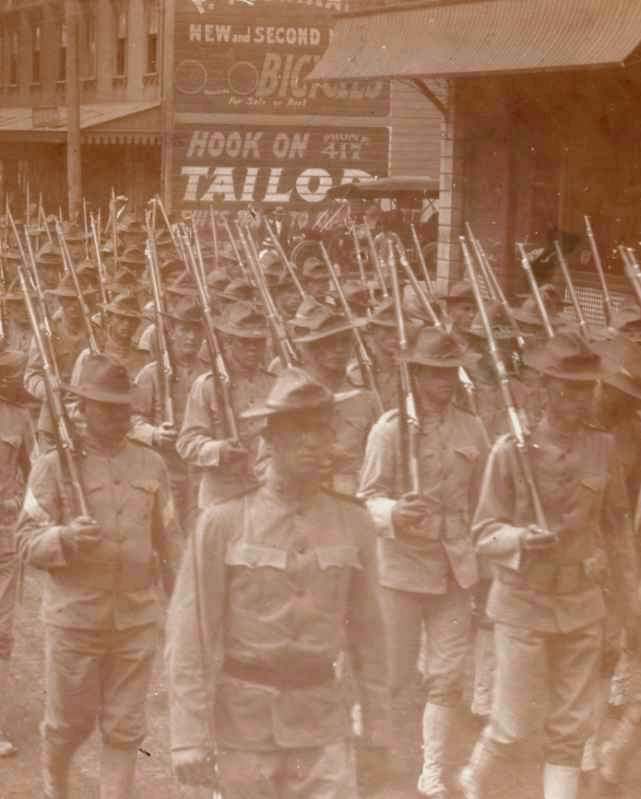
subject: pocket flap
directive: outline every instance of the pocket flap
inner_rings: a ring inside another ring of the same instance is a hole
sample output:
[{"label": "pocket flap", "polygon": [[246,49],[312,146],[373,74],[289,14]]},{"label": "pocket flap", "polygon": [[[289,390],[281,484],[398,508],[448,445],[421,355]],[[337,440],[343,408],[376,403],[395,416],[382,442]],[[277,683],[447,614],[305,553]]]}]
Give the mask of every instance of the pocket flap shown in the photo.
[{"label": "pocket flap", "polygon": [[363,569],[357,546],[344,546],[320,547],[315,549],[320,569],[325,570],[331,567],[348,567],[358,569]]},{"label": "pocket flap", "polygon": [[593,476],[589,476],[581,480],[581,485],[596,493],[600,492],[604,489],[605,479],[601,476],[595,475]]},{"label": "pocket flap", "polygon": [[229,566],[243,566],[251,568],[268,567],[285,570],[287,562],[287,552],[278,548],[261,546],[242,542],[237,542],[228,544],[225,559],[225,564]]},{"label": "pocket flap", "polygon": [[480,452],[478,448],[473,446],[469,446],[465,447],[456,447],[454,451],[462,456],[470,462],[476,462],[480,456]]},{"label": "pocket flap", "polygon": [[21,440],[20,436],[12,435],[8,434],[4,434],[0,436],[0,441],[15,449],[19,448],[21,444]]},{"label": "pocket flap", "polygon": [[158,480],[132,480],[130,484],[134,488],[144,491],[148,493],[154,493],[158,491],[159,485]]}]

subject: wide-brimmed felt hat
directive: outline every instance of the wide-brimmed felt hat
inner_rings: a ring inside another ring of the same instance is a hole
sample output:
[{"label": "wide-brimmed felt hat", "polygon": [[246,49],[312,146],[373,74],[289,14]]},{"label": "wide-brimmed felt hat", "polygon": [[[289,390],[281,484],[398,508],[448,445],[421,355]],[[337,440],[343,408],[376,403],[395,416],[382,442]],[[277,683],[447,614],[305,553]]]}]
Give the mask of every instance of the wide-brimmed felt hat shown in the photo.
[{"label": "wide-brimmed felt hat", "polygon": [[101,306],[104,312],[120,316],[140,320],[142,316],[138,301],[134,294],[127,292],[116,296],[108,303]]},{"label": "wide-brimmed felt hat", "polygon": [[623,335],[617,335],[615,338],[591,343],[592,348],[600,354],[605,364],[606,373],[602,378],[603,382],[614,387],[635,398],[641,400],[641,348]]},{"label": "wide-brimmed felt hat", "polygon": [[520,307],[513,309],[513,317],[521,324],[526,324],[536,328],[543,328],[544,324],[540,314],[538,306],[535,299],[531,296],[529,296]]},{"label": "wide-brimmed felt hat", "polygon": [[412,346],[402,357],[406,362],[426,366],[440,368],[448,368],[471,367],[479,361],[480,355],[474,352],[456,336],[433,327],[421,327],[417,333]]},{"label": "wide-brimmed felt hat", "polygon": [[636,333],[641,329],[641,309],[635,301],[625,302],[613,315],[612,326],[616,331],[624,332],[631,330]]},{"label": "wide-brimmed felt hat", "polygon": [[[572,302],[566,300],[563,293],[560,288],[550,283],[545,283],[538,287],[546,307],[551,302],[556,302],[556,303],[567,307],[572,305]],[[525,300],[531,297],[530,293],[516,294],[518,298]]]},{"label": "wide-brimmed felt hat", "polygon": [[[18,278],[10,283],[5,292],[0,295],[0,299],[5,302],[16,302],[25,303],[25,296]],[[35,293],[31,290],[29,290],[30,297],[35,297]]]},{"label": "wide-brimmed felt hat", "polygon": [[174,243],[172,237],[166,229],[162,229],[157,231],[155,240],[156,248],[170,247],[174,247]]},{"label": "wide-brimmed felt hat", "polygon": [[183,306],[169,312],[163,312],[163,316],[173,321],[185,324],[202,325],[204,319],[202,309],[196,303]]},{"label": "wide-brimmed felt hat", "polygon": [[230,282],[230,277],[225,269],[221,268],[215,268],[207,273],[206,280],[207,287],[214,292],[222,292]]},{"label": "wide-brimmed felt hat", "polygon": [[174,272],[181,272],[181,273],[185,271],[185,263],[177,257],[173,258],[163,258],[163,260],[158,263],[158,267],[161,273]]},{"label": "wide-brimmed felt hat", "polygon": [[260,339],[267,339],[269,332],[265,316],[256,306],[248,302],[239,301],[227,305],[224,311],[216,318],[214,323],[217,328],[226,335],[243,338]]},{"label": "wide-brimmed felt hat", "polygon": [[239,277],[229,281],[223,292],[218,292],[219,296],[231,302],[240,301],[252,301],[256,294],[256,288],[243,277]]},{"label": "wide-brimmed felt hat", "polygon": [[533,346],[524,352],[523,359],[525,365],[543,374],[560,379],[579,381],[595,381],[602,378],[606,371],[603,359],[596,350],[588,345],[579,333],[571,331],[558,333],[538,346]]},{"label": "wide-brimmed felt hat", "polygon": [[388,298],[377,304],[373,309],[371,314],[368,319],[368,324],[389,328],[397,328],[397,321],[394,302],[393,298]]},{"label": "wide-brimmed felt hat", "polygon": [[77,223],[73,222],[71,223],[66,223],[63,227],[64,238],[67,244],[77,244],[84,243],[89,238],[89,234],[84,231]]},{"label": "wide-brimmed felt hat", "polygon": [[265,402],[242,413],[240,417],[245,419],[256,418],[261,418],[324,410],[329,410],[338,403],[356,395],[360,391],[352,391],[334,394],[325,386],[311,378],[309,374],[299,367],[289,367],[281,372],[274,384]]},{"label": "wide-brimmed felt hat", "polygon": [[165,286],[165,292],[185,297],[194,298],[198,296],[198,288],[193,277],[189,272],[185,270],[173,281]]},{"label": "wide-brimmed felt hat", "polygon": [[50,242],[46,242],[38,251],[35,256],[36,264],[39,266],[61,268],[63,267],[63,257],[61,251],[58,246]]},{"label": "wide-brimmed felt hat", "polygon": [[[46,293],[54,296],[76,298],[77,296],[73,279],[71,273],[65,273],[61,279],[58,285],[55,289],[47,289]],[[78,271],[77,277],[82,292],[84,296],[95,294],[98,292],[88,274],[83,274]]]},{"label": "wide-brimmed felt hat", "polygon": [[460,281],[453,284],[446,293],[439,293],[439,299],[444,300],[447,304],[475,302],[474,292],[471,284],[467,281]]},{"label": "wide-brimmed felt hat", "polygon": [[[352,325],[346,316],[327,305],[319,302],[311,297],[307,297],[300,305],[295,315],[287,324],[293,329],[295,343],[309,343],[348,331],[352,329]],[[360,317],[353,318],[354,326],[358,328],[363,327],[367,324],[367,319]]]},{"label": "wide-brimmed felt hat", "polygon": [[132,266],[137,269],[144,269],[146,265],[146,258],[144,249],[139,246],[129,246],[118,257],[118,261],[119,265],[123,265]]},{"label": "wide-brimmed felt hat", "polygon": [[123,405],[132,404],[135,394],[126,367],[101,353],[91,353],[87,357],[82,366],[80,377],[77,385],[64,385],[65,389],[76,396],[95,401]]},{"label": "wide-brimmed felt hat", "polygon": [[136,273],[125,267],[121,267],[115,274],[112,280],[105,283],[106,288],[114,294],[120,294],[128,292],[139,292],[145,289],[141,283],[140,276]]},{"label": "wide-brimmed felt hat", "polygon": [[272,249],[264,249],[259,255],[258,262],[260,267],[264,270],[269,267],[273,267],[274,265],[278,265],[282,268],[280,257],[276,251]]},{"label": "wide-brimmed felt hat", "polygon": [[316,256],[311,255],[307,257],[303,262],[302,269],[302,274],[304,279],[316,279],[327,278],[329,281],[329,274],[326,266],[322,260]]},{"label": "wide-brimmed felt hat", "polygon": [[120,228],[122,234],[124,235],[135,236],[141,240],[146,239],[148,235],[147,229],[143,223],[138,220],[133,220],[128,222]]}]

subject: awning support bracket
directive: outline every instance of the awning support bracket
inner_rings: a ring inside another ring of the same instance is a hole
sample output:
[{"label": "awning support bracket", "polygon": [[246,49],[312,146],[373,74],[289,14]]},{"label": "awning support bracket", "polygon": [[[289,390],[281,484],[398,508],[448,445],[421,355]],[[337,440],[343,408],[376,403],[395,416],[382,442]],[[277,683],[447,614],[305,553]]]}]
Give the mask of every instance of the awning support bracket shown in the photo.
[{"label": "awning support bracket", "polygon": [[416,78],[409,80],[415,87],[427,100],[431,102],[438,111],[445,117],[448,115],[448,108],[443,102],[426,84],[421,78]]}]

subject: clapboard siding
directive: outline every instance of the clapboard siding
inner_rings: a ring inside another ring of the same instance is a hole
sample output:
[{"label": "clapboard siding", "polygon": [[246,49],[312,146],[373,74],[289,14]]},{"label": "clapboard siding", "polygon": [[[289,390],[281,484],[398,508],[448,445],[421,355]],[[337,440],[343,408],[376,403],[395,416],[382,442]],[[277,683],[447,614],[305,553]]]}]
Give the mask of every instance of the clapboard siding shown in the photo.
[{"label": "clapboard siding", "polygon": [[[441,127],[441,115],[434,105],[411,84],[394,80],[391,85],[391,111],[390,116],[391,136],[390,175],[422,175],[438,178],[439,174]],[[431,90],[436,88],[430,84]]]}]

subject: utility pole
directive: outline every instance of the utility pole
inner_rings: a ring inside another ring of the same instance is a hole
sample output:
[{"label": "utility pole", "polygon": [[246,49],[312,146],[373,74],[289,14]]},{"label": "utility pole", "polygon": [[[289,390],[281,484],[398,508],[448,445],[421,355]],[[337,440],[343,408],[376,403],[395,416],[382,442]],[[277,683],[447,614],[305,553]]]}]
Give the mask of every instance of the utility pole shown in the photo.
[{"label": "utility pole", "polygon": [[65,21],[67,37],[66,48],[66,95],[67,117],[67,147],[66,158],[67,164],[68,208],[69,218],[78,218],[81,212],[82,198],[82,182],[80,120],[79,54],[78,49],[78,27],[79,8],[77,0],[65,0]]}]

